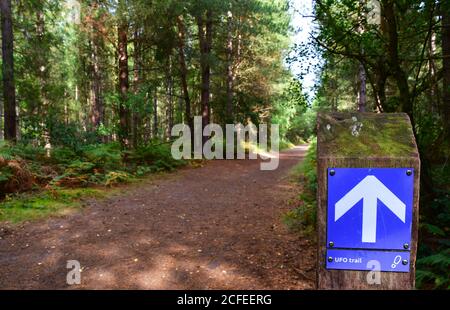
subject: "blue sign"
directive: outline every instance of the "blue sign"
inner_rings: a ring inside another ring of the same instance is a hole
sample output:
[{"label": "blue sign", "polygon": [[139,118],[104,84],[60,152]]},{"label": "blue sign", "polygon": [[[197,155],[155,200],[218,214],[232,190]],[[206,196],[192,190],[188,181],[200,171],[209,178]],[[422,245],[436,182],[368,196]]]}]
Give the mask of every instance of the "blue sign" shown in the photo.
[{"label": "blue sign", "polygon": [[408,250],[411,238],[414,170],[410,168],[328,168],[328,197],[327,220],[327,247],[355,249],[404,250]]},{"label": "blue sign", "polygon": [[410,252],[406,251],[389,251],[367,250],[353,250],[327,249],[327,261],[326,265],[327,269],[359,270],[376,271],[401,272],[409,272],[410,268]]}]

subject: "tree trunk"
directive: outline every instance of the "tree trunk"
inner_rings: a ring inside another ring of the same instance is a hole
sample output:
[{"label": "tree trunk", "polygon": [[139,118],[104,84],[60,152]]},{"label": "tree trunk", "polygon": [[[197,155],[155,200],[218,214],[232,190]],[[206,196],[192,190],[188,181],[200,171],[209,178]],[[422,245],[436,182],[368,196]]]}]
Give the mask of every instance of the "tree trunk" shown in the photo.
[{"label": "tree trunk", "polygon": [[446,1],[441,1],[442,19],[442,43],[443,65],[443,119],[445,126],[446,137],[450,136],[450,4]]},{"label": "tree trunk", "polygon": [[227,116],[227,122],[232,124],[233,120],[233,78],[234,80],[232,64],[233,66],[233,53],[232,20],[232,15],[231,11],[228,11],[228,15],[227,26],[228,26],[227,33],[227,45],[226,52],[227,64],[226,77],[227,81],[226,82],[227,90],[226,88],[227,98],[226,106]]},{"label": "tree trunk", "polygon": [[[363,63],[359,63],[358,76],[359,81],[358,100],[358,112],[366,112],[367,107],[366,106],[366,72]],[[358,29],[358,31],[361,35],[364,31],[364,26],[363,28],[365,17],[365,13],[361,11],[364,6],[364,2],[360,0],[359,1],[360,8],[358,14],[360,23]],[[362,54],[364,53],[364,49],[361,49]]]},{"label": "tree trunk", "polygon": [[[140,70],[141,56],[139,32],[139,29],[135,29],[134,34],[134,52],[133,85],[133,91],[135,95],[138,95],[140,90]],[[134,109],[133,112],[132,126],[133,130],[133,147],[137,149],[139,142],[139,130],[141,119],[139,112]]]},{"label": "tree trunk", "polygon": [[394,3],[392,0],[382,0],[382,6],[386,23],[388,38],[388,53],[389,61],[388,61],[400,93],[399,99],[400,103],[400,111],[407,113],[409,115],[414,129],[414,124],[413,107],[406,74],[402,69],[400,65],[398,53],[398,38],[397,23],[395,14]]},{"label": "tree trunk", "polygon": [[[42,135],[44,140],[46,152],[46,156],[50,157],[50,153],[52,148],[50,136],[51,136],[49,129],[48,121],[49,101],[47,95],[47,83],[49,79],[49,65],[47,56],[48,56],[45,50],[41,50],[37,55],[35,60],[37,69],[37,74],[40,86],[39,93],[41,101],[38,107],[38,113],[40,121],[41,130],[44,131]],[[36,38],[38,43],[38,47],[44,46],[45,40],[44,36],[45,32],[44,7],[39,7],[36,12]]]},{"label": "tree trunk", "polygon": [[17,137],[17,124],[15,91],[14,72],[13,43],[14,42],[13,35],[13,31],[11,7],[11,0],[0,0],[1,20],[2,42],[2,59],[3,81],[4,112],[4,136],[6,140],[15,141]]},{"label": "tree trunk", "polygon": [[91,120],[92,126],[94,130],[98,129],[103,122],[104,110],[103,103],[101,97],[101,75],[99,65],[98,46],[96,41],[97,39],[93,37],[92,46],[92,52],[91,56],[92,66],[92,70],[91,79],[92,77],[91,86],[91,104],[92,102]]},{"label": "tree trunk", "polygon": [[[202,124],[202,128],[203,128],[210,123],[210,104],[209,100],[210,96],[210,58],[212,42],[212,14],[211,10],[207,10],[206,15],[206,21],[202,15],[197,16],[197,20],[199,40],[200,49],[201,93],[201,102]],[[203,145],[208,138],[209,137],[203,137]]]},{"label": "tree trunk", "polygon": [[167,108],[166,112],[167,122],[167,126],[166,137],[170,138],[171,132],[172,126],[173,128],[174,116],[173,91],[173,85],[172,64],[172,57],[173,56],[169,55],[168,63],[169,62],[168,70],[166,78],[166,82],[167,104]]},{"label": "tree trunk", "polygon": [[[99,59],[100,39],[101,41],[100,35],[98,31],[95,26],[94,20],[92,23],[90,37],[91,35],[91,102],[92,106],[91,113],[91,124],[93,129],[97,130],[104,121],[104,110],[103,101],[101,95],[101,87],[102,80]],[[98,7],[98,3],[94,2],[92,5],[91,11],[93,15],[91,18],[94,19],[94,15]]]},{"label": "tree trunk", "polygon": [[184,22],[182,16],[177,16],[178,34],[178,50],[179,54],[180,76],[181,84],[185,106],[185,120],[188,126],[193,130],[193,120],[191,112],[191,105],[188,88],[187,79],[187,68],[184,51],[185,39],[185,31]]},{"label": "tree trunk", "polygon": [[153,138],[157,138],[158,132],[158,112],[157,114],[158,107],[157,88],[155,90],[153,101],[153,126],[152,131],[153,135],[152,136]]},{"label": "tree trunk", "polygon": [[377,94],[379,105],[385,112],[387,110],[386,103],[386,89],[385,89],[387,77],[385,75],[381,74],[377,77],[377,83],[376,81],[377,89]]},{"label": "tree trunk", "polygon": [[120,21],[118,28],[118,47],[119,69],[119,92],[120,96],[119,109],[119,117],[120,121],[119,138],[122,146],[127,147],[129,146],[129,141],[128,137],[129,129],[129,111],[127,107],[127,103],[129,87],[128,57],[127,47],[128,43],[128,23],[125,21]]},{"label": "tree trunk", "polygon": [[434,113],[439,109],[435,109],[440,101],[440,96],[438,88],[436,64],[434,58],[436,54],[436,34],[433,30],[429,42],[429,56],[428,67],[430,78],[431,86],[429,92],[429,113]]},{"label": "tree trunk", "polygon": [[358,112],[366,112],[366,73],[363,64],[359,64],[359,71],[358,75],[359,79],[358,103]]}]

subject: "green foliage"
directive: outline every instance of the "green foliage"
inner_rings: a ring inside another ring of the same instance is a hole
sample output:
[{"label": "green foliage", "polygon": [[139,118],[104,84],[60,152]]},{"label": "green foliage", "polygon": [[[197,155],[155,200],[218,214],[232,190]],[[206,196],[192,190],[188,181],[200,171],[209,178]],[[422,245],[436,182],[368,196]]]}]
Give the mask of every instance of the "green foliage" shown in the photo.
[{"label": "green foliage", "polygon": [[[50,150],[50,157],[47,157],[44,149],[22,144],[11,145],[7,143],[0,143],[0,186],[14,177],[11,168],[3,163],[9,160],[25,159],[34,177],[45,190],[12,196],[8,196],[0,204],[0,221],[9,221],[16,222],[28,219],[34,219],[53,214],[57,214],[68,207],[76,206],[79,198],[96,194],[100,190],[87,188],[79,188],[95,185],[111,186],[132,181],[137,177],[142,177],[153,172],[170,171],[187,163],[183,161],[173,160],[169,143],[155,142],[132,151],[123,151],[118,143],[84,145],[78,150],[67,147],[55,147]],[[34,151],[36,156],[32,157]]]},{"label": "green foliage", "polygon": [[[282,138],[279,142],[279,150],[283,150],[293,148],[295,145],[291,142],[287,140],[283,139]],[[300,141],[298,141],[304,143],[304,141],[302,140]]]},{"label": "green foliage", "polygon": [[51,158],[53,162],[60,164],[68,164],[76,160],[77,156],[76,152],[73,150],[67,147],[57,147],[51,150]]},{"label": "green foliage", "polygon": [[12,176],[13,178],[13,172],[12,174],[11,168],[6,166],[7,167],[0,167],[0,183],[8,181]]},{"label": "green foliage", "polygon": [[317,189],[317,160],[316,156],[317,148],[317,141],[314,139],[311,144],[306,155],[304,160],[301,165],[300,171],[304,181],[306,185],[306,189],[310,192],[315,200]]},{"label": "green foliage", "polygon": [[[155,143],[137,148],[136,150],[132,152],[129,158],[133,161],[139,164],[145,164],[150,171],[156,171],[154,172],[166,170],[170,171],[187,163],[183,160],[176,160],[172,157],[171,150],[171,145],[168,143]],[[142,173],[143,169],[141,165],[140,172]]]},{"label": "green foliage", "polygon": [[273,122],[280,125],[280,135],[283,140],[290,141],[295,144],[301,143],[308,140],[312,137],[315,124],[315,111],[310,107],[304,94],[299,80],[294,79],[284,85],[283,95],[275,100],[275,110],[273,114]]},{"label": "green foliage", "polygon": [[77,151],[82,149],[83,145],[94,143],[98,140],[96,133],[87,131],[83,131],[78,124],[74,123],[68,123],[60,122],[57,118],[52,117],[48,122],[48,126],[50,131],[50,143],[54,146],[60,146],[67,147],[73,150]]},{"label": "green foliage", "polygon": [[416,286],[420,288],[426,288],[431,286],[437,288],[450,289],[450,250],[447,243],[447,248],[438,253],[423,257],[418,259],[416,265],[417,265],[416,278]]},{"label": "green foliage", "polygon": [[36,219],[51,215],[64,214],[68,209],[73,208],[80,207],[80,198],[94,197],[99,198],[103,197],[104,193],[97,189],[58,189],[56,188],[51,191],[43,192],[38,194],[28,193],[12,196],[8,196],[0,205],[0,222],[7,221],[14,223],[20,222],[25,220]]},{"label": "green foliage", "polygon": [[283,217],[283,221],[290,230],[303,234],[310,235],[315,232],[317,208],[316,194],[317,188],[316,143],[314,140],[311,144],[304,161],[294,168],[295,172],[294,173],[295,176],[299,175],[303,185],[302,192],[298,199],[298,205],[293,209],[287,212]]},{"label": "green foliage", "polygon": [[82,161],[78,160],[74,160],[76,161],[71,162],[68,167],[67,169],[68,173],[77,175],[78,174],[88,173],[92,172],[95,167],[96,167],[95,163]]},{"label": "green foliage", "polygon": [[110,143],[108,144],[101,144],[89,145],[82,148],[82,156],[88,161],[94,163],[97,168],[100,168],[105,170],[114,169],[122,165],[122,151],[120,145],[117,143]]},{"label": "green foliage", "polygon": [[307,194],[302,194],[299,198],[299,205],[295,208],[287,212],[283,217],[283,221],[286,226],[293,232],[297,232],[304,235],[311,235],[315,232],[316,216],[316,207],[317,209],[316,201],[311,195]]},{"label": "green foliage", "polygon": [[450,225],[450,189],[448,189],[449,179],[447,166],[439,167],[439,166],[432,170],[433,178],[435,182],[435,195],[433,199],[424,195],[420,198],[425,200],[427,204],[426,208],[421,209],[419,233],[420,234],[417,264],[417,274],[416,279],[418,288],[439,288],[450,289],[450,241],[449,237]]},{"label": "green foliage", "polygon": [[14,153],[9,143],[5,141],[0,141],[0,158],[4,160],[12,160],[14,157]]},{"label": "green foliage", "polygon": [[111,186],[116,184],[129,182],[132,178],[132,177],[129,173],[122,171],[110,171],[112,172],[108,172],[105,177],[105,185],[107,186]]},{"label": "green foliage", "polygon": [[27,160],[41,160],[45,157],[46,153],[45,149],[42,147],[27,143],[18,143],[9,147],[10,152],[14,155],[14,158],[19,158]]},{"label": "green foliage", "polygon": [[[421,163],[421,175],[419,248],[417,266],[417,288],[448,288],[448,256],[450,217],[450,178],[449,157],[450,153],[448,111],[440,107],[448,106],[448,96],[445,91],[448,87],[449,79],[441,78],[439,72],[448,72],[449,63],[442,60],[443,55],[447,54],[442,23],[444,16],[449,14],[448,6],[440,2],[412,0],[408,1],[349,1],[329,0],[314,2],[314,13],[318,27],[311,33],[316,51],[323,57],[314,105],[320,111],[356,111],[361,97],[361,85],[366,84],[366,111],[407,112],[412,123],[415,139],[419,148]],[[339,139],[329,139],[323,146],[335,150],[335,155],[362,156],[387,156],[391,154],[398,156],[412,151],[413,147],[403,133],[405,129],[394,122],[388,125],[363,123],[363,143],[355,144],[345,122],[331,125],[332,130],[340,130]],[[386,143],[385,135],[393,136],[396,143]],[[298,47],[299,56],[304,51]]]}]

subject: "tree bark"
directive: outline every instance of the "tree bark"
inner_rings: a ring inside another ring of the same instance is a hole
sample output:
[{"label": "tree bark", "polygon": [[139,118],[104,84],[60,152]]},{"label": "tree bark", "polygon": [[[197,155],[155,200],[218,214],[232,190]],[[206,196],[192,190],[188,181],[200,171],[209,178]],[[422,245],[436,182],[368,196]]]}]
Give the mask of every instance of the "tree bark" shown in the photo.
[{"label": "tree bark", "polygon": [[377,90],[377,94],[379,105],[385,112],[387,110],[386,103],[386,89],[385,89],[387,77],[385,74],[379,74],[379,75],[377,78],[376,84]]},{"label": "tree bark", "polygon": [[412,101],[407,79],[407,76],[400,66],[398,51],[398,36],[396,15],[395,14],[394,1],[390,0],[384,0],[382,3],[382,7],[386,21],[387,32],[388,36],[388,41],[387,45],[388,49],[389,64],[392,71],[392,74],[395,79],[400,95],[399,99],[400,103],[400,111],[407,113],[409,115],[414,129],[414,121]]},{"label": "tree bark", "polygon": [[431,86],[429,90],[429,113],[435,113],[437,109],[436,108],[440,100],[440,96],[438,88],[437,73],[436,64],[434,58],[436,54],[436,34],[433,30],[429,42],[429,56],[428,67],[430,79]]},{"label": "tree bark", "polygon": [[179,55],[180,75],[181,85],[183,94],[183,98],[185,103],[185,120],[188,126],[193,130],[193,120],[191,112],[191,105],[187,81],[187,68],[184,51],[185,39],[185,29],[184,22],[182,16],[177,16],[178,36],[178,49]]},{"label": "tree bark", "polygon": [[119,69],[119,92],[120,96],[119,105],[119,119],[120,129],[119,136],[122,146],[127,147],[129,146],[129,141],[128,137],[129,129],[129,111],[127,107],[127,103],[129,87],[128,57],[127,47],[128,43],[128,24],[125,20],[121,20],[119,24],[118,29],[118,47]]},{"label": "tree bark", "polygon": [[15,141],[17,137],[17,124],[15,91],[14,70],[13,45],[14,41],[13,34],[13,29],[11,7],[11,0],[0,0],[1,20],[2,42],[2,59],[3,81],[4,112],[4,139],[11,141]]},{"label": "tree bark", "polygon": [[166,137],[170,137],[171,134],[171,130],[173,126],[174,118],[174,114],[173,93],[173,85],[172,64],[172,57],[173,56],[169,55],[168,60],[168,69],[166,77],[166,85],[167,101],[166,120],[167,124]]},{"label": "tree bark", "polygon": [[92,106],[91,111],[91,124],[93,129],[97,130],[104,121],[104,109],[103,100],[101,96],[102,88],[102,81],[100,64],[99,59],[100,40],[101,40],[99,32],[96,28],[95,23],[95,13],[98,8],[98,4],[96,1],[91,4],[91,14],[92,24],[90,29],[91,43],[91,102]]},{"label": "tree bark", "polygon": [[[210,59],[212,43],[212,14],[211,10],[207,10],[206,15],[206,19],[201,15],[197,16],[197,20],[199,41],[200,49],[201,93],[201,102],[202,124],[203,128],[210,123],[210,101],[209,103],[210,95]],[[204,144],[209,137],[203,137]]]},{"label": "tree bark", "polygon": [[[134,39],[133,43],[134,45],[134,52],[133,85],[133,91],[135,95],[138,95],[140,90],[140,80],[141,82],[140,74],[141,52],[141,48],[139,34],[139,29],[135,29],[134,34]],[[132,125],[133,133],[132,131],[133,141],[133,148],[137,148],[139,141],[139,129],[141,122],[141,118],[138,111],[137,112],[135,108],[133,111]]]},{"label": "tree bark", "polygon": [[227,60],[226,81],[227,90],[226,88],[227,98],[226,106],[227,116],[227,122],[232,124],[233,120],[233,82],[234,78],[232,64],[233,66],[233,46],[232,27],[233,29],[232,20],[233,17],[231,11],[228,11],[227,28],[227,41],[226,56]]},{"label": "tree bark", "polygon": [[450,137],[450,4],[446,1],[441,1],[442,19],[442,43],[443,65],[443,114],[446,137]]},{"label": "tree bark", "polygon": [[157,114],[158,107],[157,88],[155,90],[153,101],[153,128],[152,133],[153,133],[152,137],[155,138],[157,138],[158,132],[158,112]]},{"label": "tree bark", "polygon": [[358,102],[358,112],[366,112],[366,73],[363,64],[359,64],[359,71],[358,75],[359,79],[359,83]]},{"label": "tree bark", "polygon": [[[359,85],[358,96],[358,112],[366,112],[367,106],[366,108],[367,103],[366,96],[366,72],[363,63],[360,62],[358,72]],[[361,8],[365,7],[364,6],[364,2],[360,0],[359,1],[359,3],[360,7],[358,15],[359,15],[359,21],[360,23],[358,29],[358,31],[361,35],[364,31],[363,23],[365,18],[365,13],[363,13]],[[360,53],[364,54],[364,50],[362,48]]]}]

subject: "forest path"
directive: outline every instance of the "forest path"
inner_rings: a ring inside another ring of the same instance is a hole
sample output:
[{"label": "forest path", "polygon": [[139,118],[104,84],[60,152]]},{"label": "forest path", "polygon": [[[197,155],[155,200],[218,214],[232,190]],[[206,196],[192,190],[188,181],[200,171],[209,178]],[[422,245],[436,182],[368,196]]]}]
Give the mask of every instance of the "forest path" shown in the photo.
[{"label": "forest path", "polygon": [[[103,200],[91,200],[83,211],[64,216],[25,224],[19,227],[0,230],[0,288],[62,289],[66,288],[109,289],[298,289],[313,288],[315,273],[315,251],[311,241],[289,232],[281,221],[281,215],[289,209],[288,201],[298,195],[298,187],[289,179],[289,171],[305,155],[306,145],[280,153],[280,165],[275,171],[261,171],[259,160],[225,160],[208,162],[204,167],[182,169],[166,177],[146,180],[137,186],[132,186],[126,191]],[[66,282],[67,260],[78,260],[82,267],[81,284],[69,286]]]}]

